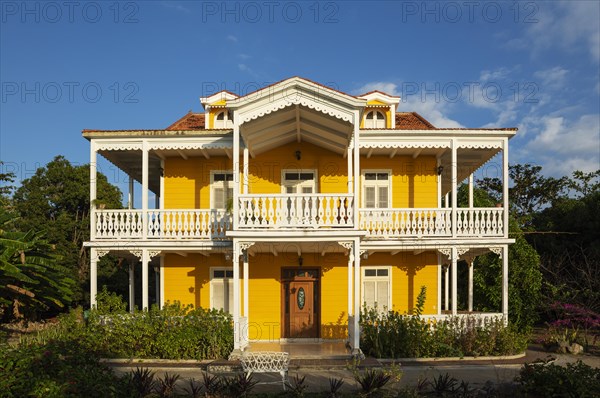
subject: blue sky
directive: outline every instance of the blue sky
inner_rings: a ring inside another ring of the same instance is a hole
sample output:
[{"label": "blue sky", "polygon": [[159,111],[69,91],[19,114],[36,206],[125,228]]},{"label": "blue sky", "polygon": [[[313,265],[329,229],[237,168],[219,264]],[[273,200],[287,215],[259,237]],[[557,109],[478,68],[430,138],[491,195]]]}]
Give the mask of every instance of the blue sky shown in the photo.
[{"label": "blue sky", "polygon": [[[241,94],[294,75],[303,76],[355,95],[374,89],[401,96],[400,111],[417,111],[438,127],[520,127],[516,137],[511,140],[510,162],[540,164],[546,175],[569,175],[576,169],[588,171],[600,168],[600,3],[595,1],[450,2],[392,1],[285,2],[157,1],[36,2],[0,1],[0,160],[4,161],[3,171],[14,171],[19,181],[32,175],[34,171],[60,153],[78,165],[89,162],[89,144],[81,135],[81,129],[157,129],[166,127],[189,110],[201,111],[200,98],[223,88]],[[114,181],[114,171],[105,163],[103,171]]]}]

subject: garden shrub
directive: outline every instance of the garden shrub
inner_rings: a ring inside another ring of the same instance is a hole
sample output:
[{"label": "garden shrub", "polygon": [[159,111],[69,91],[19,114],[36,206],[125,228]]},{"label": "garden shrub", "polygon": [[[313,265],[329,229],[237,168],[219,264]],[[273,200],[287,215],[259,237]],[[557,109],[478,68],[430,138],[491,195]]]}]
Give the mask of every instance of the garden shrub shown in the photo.
[{"label": "garden shrub", "polygon": [[[505,327],[502,320],[496,320],[483,327],[477,326],[474,318],[460,318],[456,317],[430,324],[420,316],[424,300],[417,300],[417,307],[414,314],[401,314],[394,311],[380,312],[375,308],[364,308],[361,314],[361,348],[366,354],[381,358],[390,358],[468,356],[508,355],[519,353],[525,350],[528,340],[527,335],[517,331],[513,326]],[[426,291],[423,287],[419,296],[424,296]]]},{"label": "garden shrub", "polygon": [[580,361],[569,364],[564,367],[553,364],[526,364],[521,370],[517,380],[520,384],[523,395],[529,397],[551,397],[578,398],[597,397],[600,393],[600,369],[591,367]]}]

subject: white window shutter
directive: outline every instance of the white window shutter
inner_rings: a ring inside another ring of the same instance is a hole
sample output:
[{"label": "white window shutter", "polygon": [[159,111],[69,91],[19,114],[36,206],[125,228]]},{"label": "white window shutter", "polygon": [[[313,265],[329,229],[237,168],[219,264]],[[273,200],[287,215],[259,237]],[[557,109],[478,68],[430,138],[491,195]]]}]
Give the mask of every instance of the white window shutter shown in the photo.
[{"label": "white window shutter", "polygon": [[225,208],[225,199],[224,197],[225,193],[223,188],[219,188],[215,187],[213,192],[214,208],[221,209]]},{"label": "white window shutter", "polygon": [[377,281],[377,306],[379,310],[388,310],[389,305],[389,282],[385,281]]},{"label": "white window shutter", "polygon": [[369,186],[371,187],[365,187],[365,207],[368,208],[375,208],[375,187]]},{"label": "white window shutter", "polygon": [[374,307],[375,303],[375,292],[376,286],[375,282],[371,281],[365,281],[363,284],[363,302],[366,306],[371,308]]},{"label": "white window shutter", "polygon": [[211,282],[211,298],[212,300],[211,307],[215,309],[219,309],[224,310],[224,285],[222,279],[216,279]]},{"label": "white window shutter", "polygon": [[378,188],[378,207],[381,208],[388,208],[388,187],[386,186],[381,186],[379,187]]}]

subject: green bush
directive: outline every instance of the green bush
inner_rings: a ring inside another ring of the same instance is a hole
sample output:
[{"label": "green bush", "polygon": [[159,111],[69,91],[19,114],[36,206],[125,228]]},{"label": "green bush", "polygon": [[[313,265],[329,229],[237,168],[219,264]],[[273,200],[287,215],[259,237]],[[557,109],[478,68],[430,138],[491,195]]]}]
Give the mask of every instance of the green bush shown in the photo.
[{"label": "green bush", "polygon": [[[462,318],[455,317],[432,324],[420,317],[424,300],[417,300],[417,308],[414,315],[401,314],[393,311],[381,313],[376,308],[371,309],[364,308],[361,314],[361,347],[366,354],[381,358],[389,358],[469,356],[508,355],[519,353],[525,350],[528,340],[527,335],[517,331],[513,326],[505,327],[502,320],[496,320],[483,327],[477,326],[475,319],[470,317]],[[419,296],[426,295],[423,287]]]},{"label": "green bush", "polygon": [[521,390],[524,396],[533,397],[569,397],[578,398],[597,397],[600,392],[600,369],[591,367],[580,361],[573,364],[567,364],[565,368],[554,364],[527,364],[521,369],[520,374],[517,380],[521,386]]},{"label": "green bush", "polygon": [[233,329],[231,316],[223,311],[189,307],[183,307],[178,303],[165,305],[162,310],[154,306],[148,311],[138,311],[131,314],[118,312],[108,315],[103,315],[96,311],[91,311],[86,332],[101,353],[109,357],[125,357],[179,359],[213,359],[227,357],[233,348]]}]

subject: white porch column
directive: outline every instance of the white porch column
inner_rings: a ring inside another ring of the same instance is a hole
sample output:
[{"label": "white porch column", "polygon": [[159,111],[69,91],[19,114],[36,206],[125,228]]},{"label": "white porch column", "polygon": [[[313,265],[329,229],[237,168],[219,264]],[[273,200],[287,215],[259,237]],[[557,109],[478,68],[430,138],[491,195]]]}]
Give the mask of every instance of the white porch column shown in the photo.
[{"label": "white porch column", "polygon": [[444,310],[448,311],[449,309],[449,293],[450,289],[449,280],[449,271],[450,265],[448,265],[444,267],[445,286],[444,293]]},{"label": "white porch column", "polygon": [[[142,150],[142,223],[143,225],[142,238],[145,239],[147,238],[148,230],[148,196],[149,188],[148,190],[149,167],[149,160],[148,145],[147,141],[143,141]],[[147,286],[147,279],[146,284]],[[146,266],[147,269],[147,263]]]},{"label": "white porch column", "polygon": [[165,303],[164,294],[164,263],[165,257],[164,255],[160,257],[160,299],[159,304],[161,309],[162,309]]},{"label": "white porch column", "polygon": [[504,138],[503,143],[503,200],[503,204],[504,238],[508,238],[509,230],[509,171],[509,167],[508,138]]},{"label": "white porch column", "polygon": [[348,255],[348,267],[347,271],[348,293],[348,317],[354,315],[353,308],[353,291],[352,287],[353,279],[352,271],[353,265],[355,258],[353,249],[350,249]]},{"label": "white porch column", "polygon": [[360,301],[361,281],[361,271],[360,264],[361,260],[360,253],[360,239],[355,239],[353,244],[354,256],[354,327],[353,343],[351,341],[352,350],[352,354],[358,356],[362,356],[362,353],[360,349],[360,326],[359,322],[361,305]]},{"label": "white porch column", "polygon": [[508,245],[503,245],[501,254],[502,262],[502,310],[505,326],[508,322],[508,312],[509,308],[508,297],[508,279],[509,275],[508,266]]},{"label": "white porch column", "polygon": [[130,312],[134,312],[135,308],[135,262],[134,264],[133,262],[129,264],[129,310]]},{"label": "white porch column", "polygon": [[441,314],[442,306],[441,308],[442,302],[442,268],[441,259],[439,253],[437,255],[437,262],[438,266],[437,273],[437,287],[438,285],[437,292],[437,314],[439,315]]},{"label": "white porch column", "polygon": [[232,257],[233,265],[233,314],[234,336],[234,352],[237,352],[241,350],[241,346],[240,313],[240,283],[239,260],[240,253],[239,252],[239,243],[234,240]]},{"label": "white porch column", "polygon": [[[456,238],[457,232],[457,169],[458,165],[457,160],[457,144],[455,139],[452,139],[452,149],[451,168],[452,174],[451,181],[452,187],[451,194],[452,210],[451,214],[452,232],[452,236]],[[452,267],[453,273],[455,270],[454,263]],[[453,256],[453,260],[455,261],[455,256]]]},{"label": "white porch column", "polygon": [[[233,150],[232,154],[233,168],[233,176],[234,180],[233,189],[233,227],[234,230],[238,228],[238,215],[240,183],[239,157],[240,143],[238,118],[234,110],[233,141]],[[238,250],[234,244],[234,251]],[[235,260],[239,263],[239,258]]]},{"label": "white porch column", "polygon": [[90,307],[95,308],[97,304],[96,295],[97,297],[97,266],[98,258],[97,249],[93,248],[90,248]]},{"label": "white porch column", "polygon": [[467,262],[468,270],[468,311],[471,312],[473,311],[473,272],[474,262],[475,261],[471,260]]},{"label": "white porch column", "polygon": [[148,250],[146,249],[142,249],[142,259],[141,263],[142,271],[142,310],[149,310],[149,284],[148,277],[149,259],[150,261]]},{"label": "white porch column", "polygon": [[248,176],[249,170],[249,151],[247,147],[245,146],[243,150],[243,194],[248,194],[249,174]]},{"label": "white porch column", "polygon": [[445,208],[449,208],[449,195],[447,192],[444,197],[444,206]]},{"label": "white porch column", "polygon": [[[350,195],[353,191],[353,174],[354,176],[353,169],[353,155],[352,157],[353,151],[352,142],[348,145],[346,157],[347,157],[347,173],[348,177],[347,186],[348,192]],[[359,205],[356,202],[355,206]]]},{"label": "white porch column", "polygon": [[160,173],[160,188],[159,203],[157,204],[157,208],[160,209],[164,209],[164,189],[165,191],[164,182],[164,160],[161,160],[160,165],[161,168]]},{"label": "white porch column", "polygon": [[441,160],[438,156],[436,159],[436,173],[437,179],[436,177],[437,183],[437,207],[441,209],[442,195],[441,196],[442,189],[442,175],[438,174],[438,170],[441,165]]},{"label": "white porch column", "polygon": [[[243,314],[246,319],[249,320],[249,261],[249,257],[247,249],[244,250],[242,255],[243,259]],[[247,341],[247,335],[246,338]]]},{"label": "white porch column", "polygon": [[469,176],[468,181],[468,205],[471,210],[474,206],[473,195],[473,174],[472,172]]},{"label": "white porch column", "polygon": [[134,179],[130,176],[129,175],[128,188],[128,209],[134,209]]},{"label": "white porch column", "polygon": [[451,261],[452,295],[451,306],[452,304],[452,315],[457,315],[458,311],[457,278],[457,251],[456,247],[452,247],[451,252]]},{"label": "white porch column", "polygon": [[95,142],[94,140],[91,140],[90,145],[90,164],[89,168],[90,170],[90,211],[90,240],[94,240],[95,236],[96,224],[96,214],[95,216],[96,208],[95,201],[97,197],[97,152]]},{"label": "white porch column", "polygon": [[[353,176],[355,176],[354,181],[354,229],[359,229],[359,194],[360,190],[359,183],[359,178],[356,177],[360,175],[361,170],[360,167],[360,155],[359,126],[360,128],[359,112],[354,110],[354,114],[353,145],[354,154],[353,161],[354,161]],[[357,260],[360,262],[360,259]]]},{"label": "white porch column", "polygon": [[154,267],[155,279],[155,292],[156,304],[162,307],[160,304],[160,298],[161,300],[160,291],[160,272],[161,274],[160,266],[156,266]]}]

